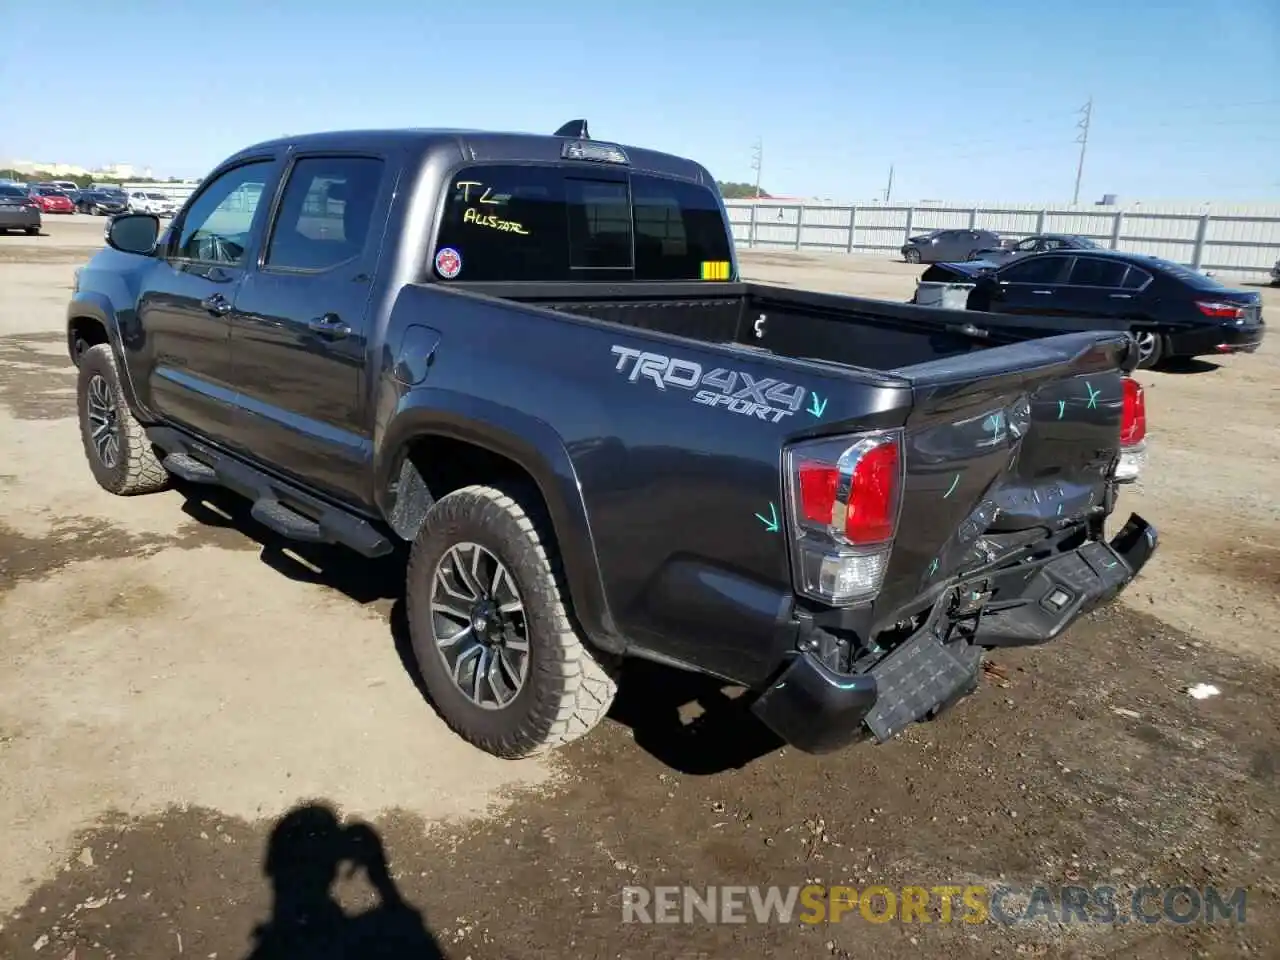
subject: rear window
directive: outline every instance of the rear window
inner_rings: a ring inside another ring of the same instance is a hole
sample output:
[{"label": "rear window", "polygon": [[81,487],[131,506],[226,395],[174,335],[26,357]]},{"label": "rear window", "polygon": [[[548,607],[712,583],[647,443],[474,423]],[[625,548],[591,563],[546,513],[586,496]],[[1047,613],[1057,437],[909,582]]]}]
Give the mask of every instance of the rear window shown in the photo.
[{"label": "rear window", "polygon": [[1205,290],[1222,290],[1229,288],[1215,279],[1197,271],[1177,263],[1158,258],[1151,258],[1148,262],[1153,266],[1194,288]]},{"label": "rear window", "polygon": [[716,194],[695,184],[612,169],[598,170],[542,166],[487,165],[465,168],[453,177],[437,239],[434,273],[439,278],[478,282],[521,281],[728,280],[731,250]]},{"label": "rear window", "polygon": [[27,196],[26,192],[18,188],[2,185],[0,185],[0,196],[17,197],[23,197]]}]

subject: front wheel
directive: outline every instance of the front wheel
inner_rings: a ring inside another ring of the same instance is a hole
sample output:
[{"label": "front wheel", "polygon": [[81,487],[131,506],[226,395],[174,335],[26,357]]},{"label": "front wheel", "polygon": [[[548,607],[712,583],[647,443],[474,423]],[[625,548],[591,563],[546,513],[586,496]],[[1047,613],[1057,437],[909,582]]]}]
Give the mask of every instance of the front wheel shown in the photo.
[{"label": "front wheel", "polygon": [[919,250],[913,249],[909,249],[904,254],[904,261],[910,264],[920,264],[922,258]]},{"label": "front wheel", "polygon": [[570,620],[559,578],[554,540],[549,530],[541,531],[523,507],[504,490],[487,486],[470,486],[446,495],[431,508],[413,544],[408,568],[407,609],[412,648],[429,697],[448,726],[464,739],[499,758],[524,758],[570,742],[592,730],[604,717],[616,693],[616,682],[600,658],[581,639]]},{"label": "front wheel", "polygon": [[1164,337],[1154,330],[1144,329],[1134,329],[1133,334],[1138,346],[1139,355],[1138,368],[1143,369],[1151,369],[1161,362],[1166,352]]},{"label": "front wheel", "polygon": [[77,390],[78,410],[84,450],[95,479],[102,488],[112,493],[125,496],[153,492],[168,485],[168,474],[156,456],[142,426],[133,415],[123,394],[112,349],[108,343],[89,347],[80,357]]}]

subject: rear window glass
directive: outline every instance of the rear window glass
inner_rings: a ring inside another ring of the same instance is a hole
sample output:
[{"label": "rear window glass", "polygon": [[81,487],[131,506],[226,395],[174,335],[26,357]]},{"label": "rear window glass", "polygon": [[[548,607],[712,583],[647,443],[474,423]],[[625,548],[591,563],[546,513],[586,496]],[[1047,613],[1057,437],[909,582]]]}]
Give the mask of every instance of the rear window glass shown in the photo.
[{"label": "rear window glass", "polygon": [[1206,290],[1221,290],[1228,288],[1215,279],[1197,271],[1177,263],[1158,258],[1151,258],[1149,262],[1153,266],[1194,288]]},{"label": "rear window glass", "polygon": [[466,168],[453,177],[437,240],[434,270],[436,277],[473,282],[595,280],[607,281],[728,279],[732,251],[715,193],[691,183],[609,169],[599,170],[541,166],[486,165]]},{"label": "rear window glass", "polygon": [[18,188],[2,185],[0,185],[0,196],[19,197],[23,197],[27,196],[26,192]]}]

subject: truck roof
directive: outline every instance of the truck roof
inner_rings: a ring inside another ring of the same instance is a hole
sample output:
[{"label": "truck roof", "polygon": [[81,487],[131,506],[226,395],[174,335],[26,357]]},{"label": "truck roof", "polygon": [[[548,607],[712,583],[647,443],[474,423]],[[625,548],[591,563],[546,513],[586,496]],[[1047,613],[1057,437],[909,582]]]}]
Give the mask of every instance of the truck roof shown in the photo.
[{"label": "truck roof", "polygon": [[[278,138],[258,143],[237,152],[228,162],[270,149],[285,147],[301,150],[373,150],[406,149],[418,153],[420,161],[435,153],[454,153],[462,162],[484,162],[561,161],[564,142],[580,138],[526,133],[444,128],[394,128],[318,132]],[[714,189],[715,181],[704,167],[694,161],[669,154],[610,141],[592,141],[621,147],[629,161],[629,169],[689,180]]]}]

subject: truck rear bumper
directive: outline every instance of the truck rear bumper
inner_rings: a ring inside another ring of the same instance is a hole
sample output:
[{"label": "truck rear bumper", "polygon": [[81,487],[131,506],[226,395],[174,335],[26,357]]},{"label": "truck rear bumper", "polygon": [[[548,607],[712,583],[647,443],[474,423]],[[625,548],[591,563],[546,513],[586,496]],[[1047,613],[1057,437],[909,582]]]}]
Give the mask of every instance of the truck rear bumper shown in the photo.
[{"label": "truck rear bumper", "polygon": [[753,712],[779,736],[798,749],[813,753],[831,752],[869,735],[880,743],[890,739],[910,724],[936,714],[977,688],[983,648],[1041,643],[1057,638],[1076,619],[1118,595],[1135,577],[1157,548],[1156,529],[1134,513],[1110,543],[1092,541],[1043,565],[1028,581],[1015,603],[1001,602],[999,612],[985,615],[972,644],[966,641],[944,642],[948,628],[941,600],[927,623],[866,673],[851,675],[836,673],[810,652],[796,655],[752,706]]}]

